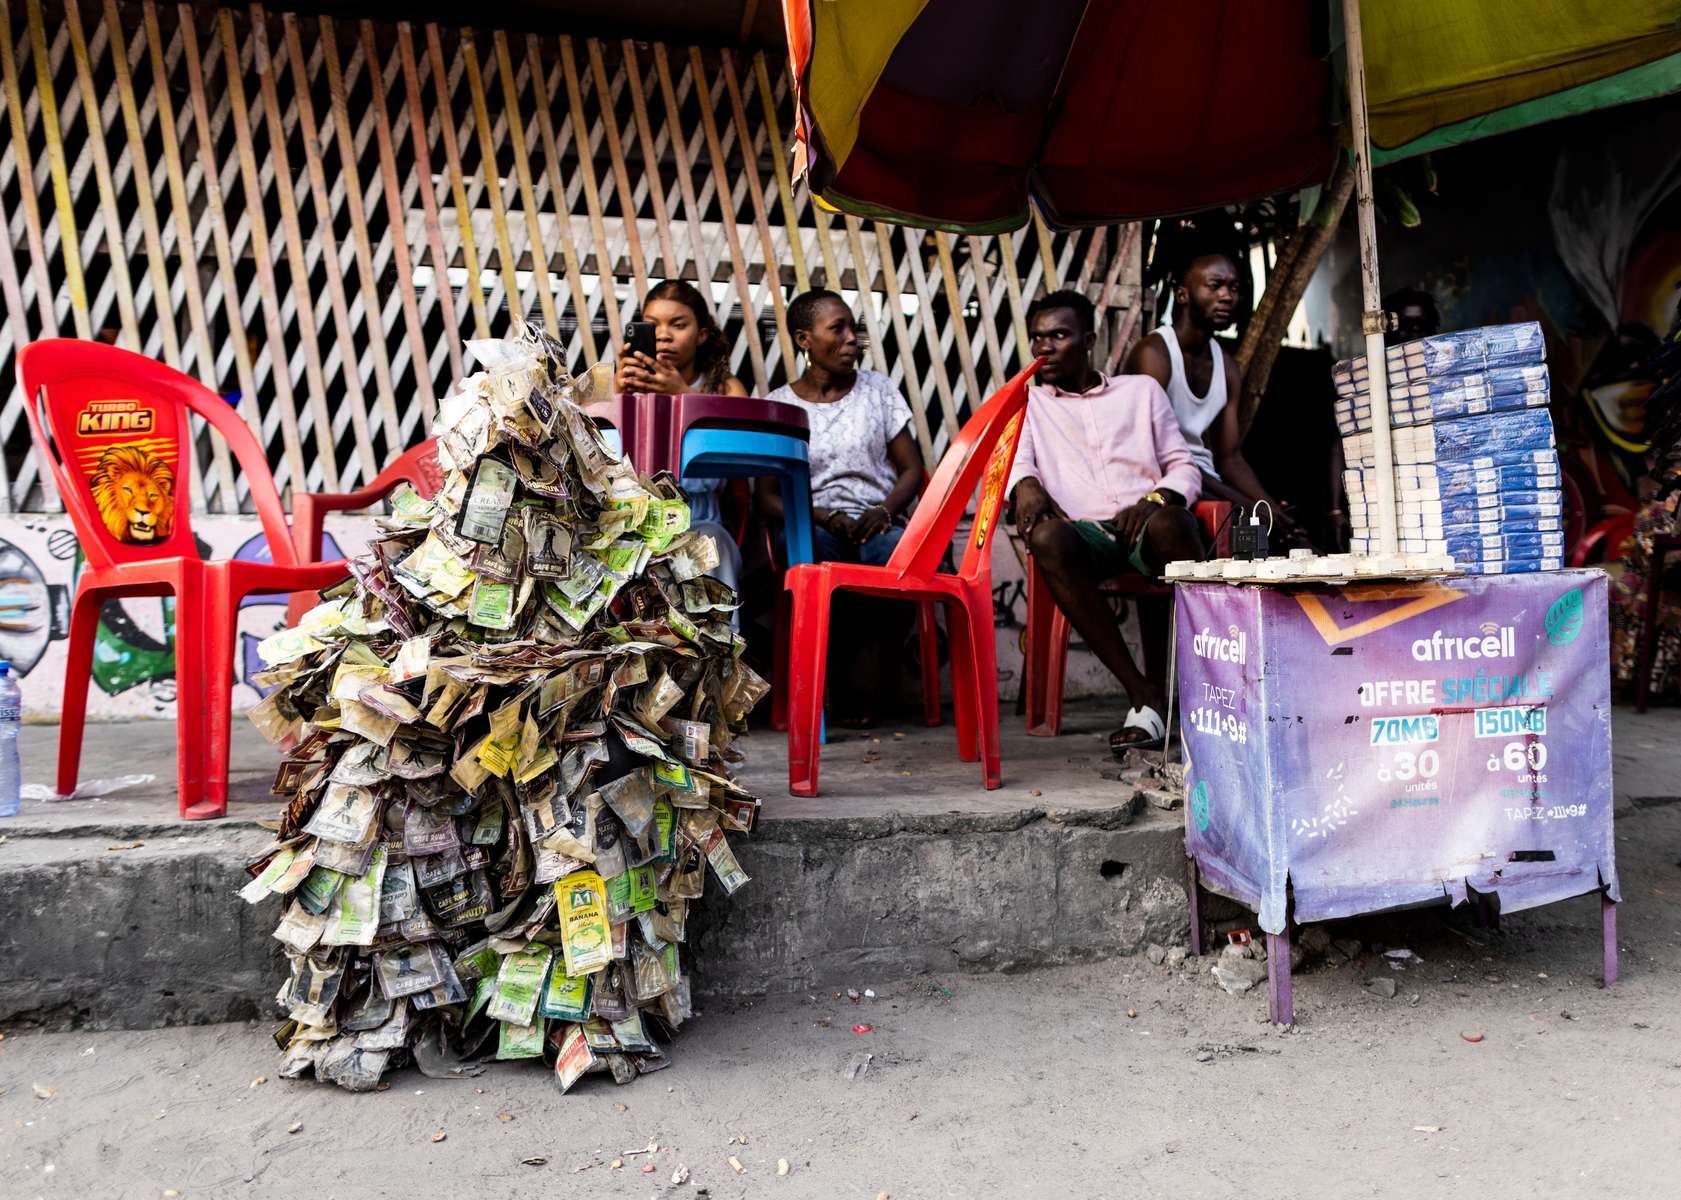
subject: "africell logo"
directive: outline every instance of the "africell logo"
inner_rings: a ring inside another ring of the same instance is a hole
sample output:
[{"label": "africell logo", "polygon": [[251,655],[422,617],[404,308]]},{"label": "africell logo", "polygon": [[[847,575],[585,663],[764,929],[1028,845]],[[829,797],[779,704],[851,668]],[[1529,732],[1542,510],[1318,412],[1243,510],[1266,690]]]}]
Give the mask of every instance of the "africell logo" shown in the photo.
[{"label": "africell logo", "polygon": [[1246,663],[1246,633],[1239,630],[1234,624],[1228,628],[1229,637],[1219,637],[1206,628],[1194,637],[1192,649],[1195,655],[1203,658],[1242,665]]},{"label": "africell logo", "polygon": [[1430,637],[1415,640],[1411,647],[1413,659],[1420,662],[1432,662],[1477,659],[1510,658],[1516,656],[1515,641],[1516,631],[1514,626],[1499,626],[1491,622],[1480,627],[1480,636],[1451,636],[1438,629]]}]

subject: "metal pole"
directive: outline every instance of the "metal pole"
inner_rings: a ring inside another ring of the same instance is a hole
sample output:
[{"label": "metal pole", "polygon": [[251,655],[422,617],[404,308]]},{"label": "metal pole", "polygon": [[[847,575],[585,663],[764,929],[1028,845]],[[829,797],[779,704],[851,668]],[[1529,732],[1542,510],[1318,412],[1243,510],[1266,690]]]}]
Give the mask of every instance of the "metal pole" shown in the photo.
[{"label": "metal pole", "polygon": [[[1176,709],[1175,699],[1177,642],[1177,600],[1180,589],[1175,585],[1170,606],[1170,640],[1169,673],[1167,683],[1167,713],[1163,715],[1165,725],[1160,767],[1163,774],[1169,760],[1169,754],[1172,738],[1173,716]],[[1183,732],[1181,727],[1180,736],[1183,742]]]},{"label": "metal pole", "polygon": [[1348,73],[1348,91],[1353,124],[1353,146],[1356,170],[1356,202],[1362,282],[1362,322],[1368,366],[1375,462],[1376,526],[1379,552],[1392,555],[1398,548],[1395,502],[1395,480],[1384,337],[1385,316],[1382,307],[1377,251],[1364,60],[1359,0],[1342,0]]}]

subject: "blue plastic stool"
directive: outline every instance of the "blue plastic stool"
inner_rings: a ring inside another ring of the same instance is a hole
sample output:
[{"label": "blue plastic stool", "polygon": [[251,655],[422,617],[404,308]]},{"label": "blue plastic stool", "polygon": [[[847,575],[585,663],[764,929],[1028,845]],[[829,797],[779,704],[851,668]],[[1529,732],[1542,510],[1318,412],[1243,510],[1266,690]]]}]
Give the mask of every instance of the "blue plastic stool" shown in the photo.
[{"label": "blue plastic stool", "polygon": [[753,430],[703,427],[689,429],[683,437],[680,476],[702,478],[745,478],[768,476],[777,478],[784,509],[784,552],[788,565],[815,562],[810,493],[808,447],[806,441],[789,435]]},{"label": "blue plastic stool", "polygon": [[[784,553],[787,565],[815,562],[810,492],[808,443],[803,439],[764,431],[708,427],[690,428],[683,437],[680,475],[698,478],[751,478],[765,476],[776,477],[783,506]],[[819,741],[826,744],[826,718],[819,728]]]}]

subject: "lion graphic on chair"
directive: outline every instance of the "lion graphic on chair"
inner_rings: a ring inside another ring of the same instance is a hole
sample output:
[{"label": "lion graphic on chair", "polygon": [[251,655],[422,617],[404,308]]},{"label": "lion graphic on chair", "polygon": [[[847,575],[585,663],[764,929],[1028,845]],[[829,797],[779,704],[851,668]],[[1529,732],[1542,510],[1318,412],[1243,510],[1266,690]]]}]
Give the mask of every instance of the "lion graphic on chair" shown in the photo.
[{"label": "lion graphic on chair", "polygon": [[92,494],[106,528],[113,538],[125,543],[147,545],[167,540],[173,530],[174,508],[174,475],[170,466],[141,447],[130,445],[108,447],[100,457],[90,481]]}]

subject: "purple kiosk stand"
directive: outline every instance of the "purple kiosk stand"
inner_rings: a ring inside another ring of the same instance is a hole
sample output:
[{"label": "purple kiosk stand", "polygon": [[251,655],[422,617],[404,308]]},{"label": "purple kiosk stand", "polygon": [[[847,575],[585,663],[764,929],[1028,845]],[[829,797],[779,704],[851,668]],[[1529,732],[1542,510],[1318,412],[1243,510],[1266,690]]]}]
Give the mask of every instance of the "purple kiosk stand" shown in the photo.
[{"label": "purple kiosk stand", "polygon": [[1254,909],[1267,936],[1270,1014],[1275,1024],[1293,1024],[1289,926],[1436,902],[1482,904],[1484,912],[1516,911],[1591,892],[1602,894],[1604,983],[1617,979],[1615,905],[1620,898],[1614,865],[1606,578],[1597,569],[1336,585],[1179,582],[1176,609],[1176,666],[1186,771],[1186,841],[1191,899],[1192,954],[1202,953],[1197,890],[1204,886]]}]

